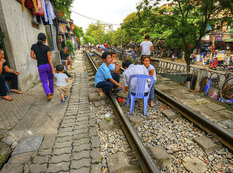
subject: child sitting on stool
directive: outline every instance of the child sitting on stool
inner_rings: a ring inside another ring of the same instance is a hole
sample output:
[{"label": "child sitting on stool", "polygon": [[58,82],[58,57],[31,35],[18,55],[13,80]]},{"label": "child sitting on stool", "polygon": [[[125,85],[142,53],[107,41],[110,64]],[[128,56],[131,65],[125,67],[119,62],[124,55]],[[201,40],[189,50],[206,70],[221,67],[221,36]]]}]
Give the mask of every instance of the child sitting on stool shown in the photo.
[{"label": "child sitting on stool", "polygon": [[60,64],[56,66],[56,73],[54,75],[55,78],[57,78],[56,84],[58,87],[58,89],[60,93],[61,98],[61,102],[64,103],[68,97],[67,93],[68,87],[67,88],[68,77],[64,72],[64,66],[61,64]]}]

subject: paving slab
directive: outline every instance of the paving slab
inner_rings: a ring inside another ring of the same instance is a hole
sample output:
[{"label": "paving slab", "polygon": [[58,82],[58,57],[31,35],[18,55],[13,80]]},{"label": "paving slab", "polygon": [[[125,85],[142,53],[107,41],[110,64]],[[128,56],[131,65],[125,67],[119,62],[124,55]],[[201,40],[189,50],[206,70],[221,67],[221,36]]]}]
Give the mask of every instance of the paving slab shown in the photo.
[{"label": "paving slab", "polygon": [[39,136],[35,137],[29,138],[19,143],[19,144],[15,149],[12,154],[13,155],[23,153],[34,151],[38,150],[43,139],[43,136]]}]

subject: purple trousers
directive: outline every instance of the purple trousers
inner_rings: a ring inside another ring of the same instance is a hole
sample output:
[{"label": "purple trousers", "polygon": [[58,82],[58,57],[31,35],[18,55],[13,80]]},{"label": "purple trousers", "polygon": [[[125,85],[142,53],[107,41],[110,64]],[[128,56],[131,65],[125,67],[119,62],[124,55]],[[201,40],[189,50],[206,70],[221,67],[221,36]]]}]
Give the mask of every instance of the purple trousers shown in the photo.
[{"label": "purple trousers", "polygon": [[[38,68],[40,79],[42,83],[44,90],[46,94],[46,95],[54,93],[54,82],[51,66],[48,64],[45,64],[38,66]],[[48,86],[48,82],[49,80],[49,84]]]}]

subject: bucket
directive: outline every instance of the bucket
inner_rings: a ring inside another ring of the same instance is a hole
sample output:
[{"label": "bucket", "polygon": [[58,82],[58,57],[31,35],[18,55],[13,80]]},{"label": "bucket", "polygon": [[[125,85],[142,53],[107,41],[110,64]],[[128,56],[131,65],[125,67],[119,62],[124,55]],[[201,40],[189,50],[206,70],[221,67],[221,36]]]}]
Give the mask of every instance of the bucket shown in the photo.
[{"label": "bucket", "polygon": [[111,118],[110,120],[110,113],[106,113],[105,116],[106,121],[109,122],[110,122]]}]

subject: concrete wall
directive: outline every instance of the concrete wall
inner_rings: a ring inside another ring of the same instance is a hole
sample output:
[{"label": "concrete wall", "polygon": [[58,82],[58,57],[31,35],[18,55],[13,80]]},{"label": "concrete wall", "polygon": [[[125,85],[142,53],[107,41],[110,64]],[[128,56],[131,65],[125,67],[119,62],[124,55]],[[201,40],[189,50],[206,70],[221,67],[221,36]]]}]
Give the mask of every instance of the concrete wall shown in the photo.
[{"label": "concrete wall", "polygon": [[45,25],[39,25],[39,29],[32,27],[32,15],[30,10],[26,9],[22,13],[22,8],[20,3],[15,0],[0,0],[0,26],[5,35],[5,39],[4,40],[9,61],[11,69],[15,69],[21,72],[21,74],[19,77],[19,86],[24,92],[30,88],[39,80],[37,66],[36,61],[30,58],[30,53],[31,45],[37,42],[37,36],[39,32],[45,33]]}]

